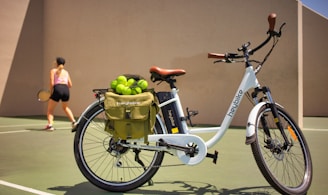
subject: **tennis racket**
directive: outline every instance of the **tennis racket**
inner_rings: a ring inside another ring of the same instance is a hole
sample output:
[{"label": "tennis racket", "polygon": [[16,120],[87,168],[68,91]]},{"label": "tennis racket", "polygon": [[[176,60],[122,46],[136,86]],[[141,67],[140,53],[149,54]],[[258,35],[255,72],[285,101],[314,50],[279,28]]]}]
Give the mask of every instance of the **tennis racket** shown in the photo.
[{"label": "tennis racket", "polygon": [[37,100],[40,102],[47,102],[49,99],[51,95],[49,90],[42,89],[38,91],[37,96]]}]

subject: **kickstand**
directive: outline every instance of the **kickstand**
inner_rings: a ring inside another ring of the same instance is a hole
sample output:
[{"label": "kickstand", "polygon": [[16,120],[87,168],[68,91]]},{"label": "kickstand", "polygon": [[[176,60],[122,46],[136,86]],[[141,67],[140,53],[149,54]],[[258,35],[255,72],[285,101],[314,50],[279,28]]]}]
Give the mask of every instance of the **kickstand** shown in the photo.
[{"label": "kickstand", "polygon": [[[144,164],[140,159],[139,156],[140,150],[136,149],[133,149],[133,151],[135,154],[135,161],[138,162],[143,168],[145,172],[146,170],[146,168]],[[151,178],[148,182],[148,185],[151,186],[153,185],[153,182]]]}]

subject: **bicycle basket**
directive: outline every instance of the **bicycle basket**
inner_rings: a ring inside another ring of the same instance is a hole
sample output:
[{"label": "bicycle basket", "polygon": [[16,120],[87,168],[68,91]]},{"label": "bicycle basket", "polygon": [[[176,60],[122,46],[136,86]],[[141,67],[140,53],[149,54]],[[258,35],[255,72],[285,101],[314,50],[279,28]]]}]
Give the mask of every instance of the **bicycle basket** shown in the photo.
[{"label": "bicycle basket", "polygon": [[145,92],[140,94],[134,95],[119,95],[112,92],[106,92],[104,103],[107,120],[105,130],[111,134],[116,141],[121,140],[134,139],[138,139],[144,137],[144,142],[147,143],[148,141],[148,135],[153,133],[153,128],[155,124],[156,116],[159,110],[159,108],[154,96],[151,92]]}]

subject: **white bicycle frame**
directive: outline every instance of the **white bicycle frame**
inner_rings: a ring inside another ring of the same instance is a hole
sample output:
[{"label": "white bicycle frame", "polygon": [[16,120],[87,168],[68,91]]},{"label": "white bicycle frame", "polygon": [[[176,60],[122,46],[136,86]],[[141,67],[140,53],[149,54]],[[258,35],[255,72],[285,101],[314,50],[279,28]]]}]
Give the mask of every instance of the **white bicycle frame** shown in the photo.
[{"label": "white bicycle frame", "polygon": [[[177,134],[154,134],[148,135],[148,142],[159,142],[164,139],[167,143],[179,146],[183,146],[189,143],[195,143],[198,147],[198,152],[196,156],[192,157],[187,155],[184,151],[176,149],[163,147],[154,147],[146,145],[140,145],[144,141],[143,139],[135,140],[135,143],[140,142],[140,144],[125,144],[126,147],[141,149],[139,148],[162,151],[165,151],[175,155],[184,163],[190,165],[195,165],[201,162],[207,156],[207,150],[215,145],[222,138],[229,127],[246,92],[252,88],[261,87],[256,77],[255,72],[252,66],[248,66],[245,71],[243,78],[237,90],[229,108],[220,126],[215,127],[189,128],[185,120],[181,121],[183,133]],[[259,110],[266,102],[262,102],[258,103],[256,104],[250,112],[246,128],[246,143],[249,144],[253,142],[255,137],[255,126],[257,114]],[[181,102],[178,93],[178,89],[174,88],[171,91],[174,97],[160,104],[159,108],[172,103],[176,105],[179,118],[184,118],[184,114]],[[94,102],[85,109],[78,120],[78,124],[87,113],[101,102],[105,101],[103,96],[99,100]],[[210,132],[216,132],[214,136],[205,142],[202,138],[196,135],[198,133],[208,133]],[[158,114],[157,118],[162,129],[165,131],[166,127]]]},{"label": "white bicycle frame", "polygon": [[[207,148],[210,148],[216,144],[223,136],[229,127],[245,94],[249,89],[253,88],[260,87],[260,85],[257,79],[254,71],[252,66],[247,67],[242,80],[236,93],[226,114],[220,126],[215,127],[191,128],[188,127],[186,120],[181,121],[183,129],[184,134],[193,134],[200,133],[217,132],[214,136],[205,143]],[[175,103],[177,110],[179,118],[185,117],[178,93],[178,89],[174,88],[171,91],[173,95],[173,98],[164,102],[159,105],[161,107],[173,103]],[[255,125],[255,119],[257,111],[264,103],[262,103],[254,107],[249,116],[248,120],[248,124],[246,130],[246,137],[252,137],[255,132],[254,123]]]}]

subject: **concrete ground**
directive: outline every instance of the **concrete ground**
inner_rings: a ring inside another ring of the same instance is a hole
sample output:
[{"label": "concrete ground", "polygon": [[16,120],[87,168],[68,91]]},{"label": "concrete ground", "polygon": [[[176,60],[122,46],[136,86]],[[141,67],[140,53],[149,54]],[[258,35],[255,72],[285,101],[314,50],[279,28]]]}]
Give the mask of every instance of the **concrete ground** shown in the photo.
[{"label": "concrete ground", "polygon": [[[246,195],[255,194],[278,194],[269,185],[261,174],[253,158],[250,147],[244,144],[245,140],[245,131],[241,129],[230,129],[222,140],[210,151],[219,150],[219,159],[216,165],[212,163],[210,159],[205,159],[201,164],[194,166],[180,166],[162,167],[153,178],[154,186],[145,185],[135,190],[125,193],[112,193],[99,189],[88,182],[83,176],[76,165],[73,153],[73,144],[74,134],[70,130],[70,123],[63,118],[55,123],[57,128],[56,132],[46,132],[42,130],[46,123],[45,117],[0,117],[0,195],[23,194],[38,194],[47,195],[51,194],[62,195],[79,195],[128,194],[240,194]],[[314,169],[312,185],[308,194],[318,195],[325,194],[328,190],[327,182],[328,172],[325,167],[328,163],[327,147],[328,133],[328,118],[304,118],[304,133],[310,147]],[[175,164],[181,162],[166,154],[163,164]]]}]

